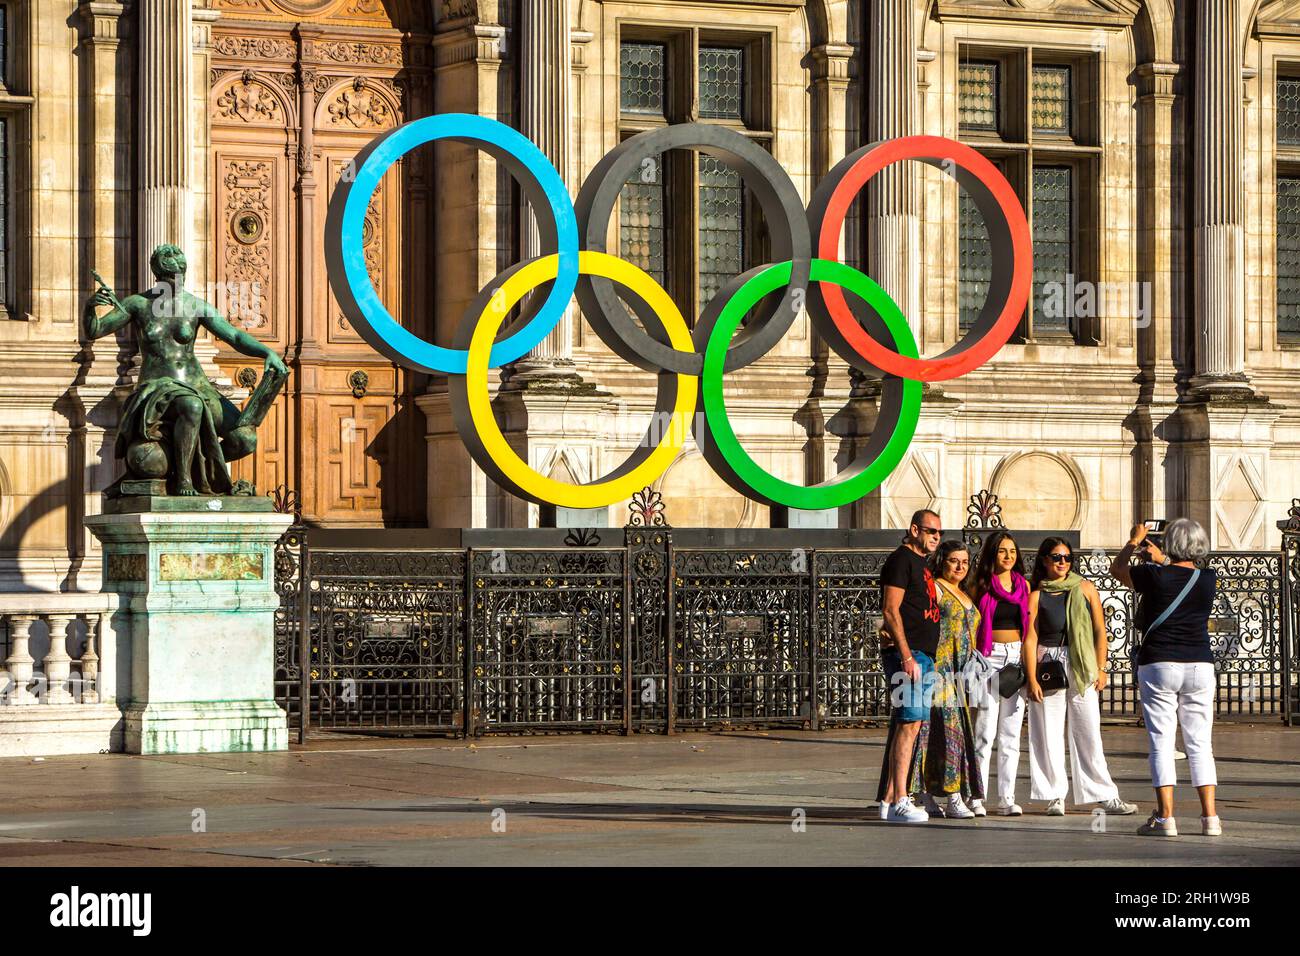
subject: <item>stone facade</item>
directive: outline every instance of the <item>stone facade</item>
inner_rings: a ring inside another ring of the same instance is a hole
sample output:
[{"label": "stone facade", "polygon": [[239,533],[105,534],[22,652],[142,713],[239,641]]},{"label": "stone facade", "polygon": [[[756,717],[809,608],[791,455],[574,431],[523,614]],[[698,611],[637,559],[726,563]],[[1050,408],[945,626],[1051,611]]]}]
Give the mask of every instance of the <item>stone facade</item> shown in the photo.
[{"label": "stone facade", "polygon": [[[1300,73],[1300,4],[1283,0],[901,0],[717,3],[706,0],[139,0],[5,0],[9,54],[0,107],[10,131],[9,259],[0,352],[0,591],[97,590],[99,557],[82,524],[113,475],[113,421],[133,378],[131,338],[80,345],[76,322],[95,268],[121,293],[143,281],[146,249],[166,237],[187,245],[195,291],[240,286],[244,298],[229,312],[286,355],[294,375],[264,428],[256,458],[236,469],[264,492],[283,484],[300,492],[305,518],[329,524],[462,526],[536,523],[538,509],[503,496],[469,460],[452,425],[444,382],[392,368],[347,327],[325,283],[321,237],[328,194],[354,152],[378,131],[432,111],[475,111],[525,130],[559,165],[574,194],[596,162],[639,122],[619,106],[620,42],[661,41],[688,63],[701,42],[746,49],[748,132],[771,149],[805,197],[835,161],[871,137],[920,132],[962,138],[1002,163],[1024,194],[1040,155],[1073,172],[1072,252],[1080,279],[1149,290],[1148,322],[1127,303],[1080,324],[1073,337],[1037,334],[1032,322],[983,369],[929,390],[913,451],[879,492],[840,515],[842,524],[898,526],[918,504],[937,507],[952,527],[981,487],[998,492],[1009,524],[1078,528],[1085,546],[1114,544],[1136,516],[1190,514],[1208,525],[1218,548],[1275,547],[1275,523],[1300,485],[1300,342],[1278,331],[1278,169],[1293,158],[1279,143],[1279,82]],[[476,290],[537,243],[517,191],[486,155],[451,144],[412,155],[376,196],[366,239],[372,274],[389,304],[412,329],[447,343]],[[655,379],[613,357],[573,306],[568,321],[506,379],[499,400],[504,427],[540,472],[586,482],[616,467],[647,425]],[[801,321],[768,357],[731,377],[727,399],[743,441],[759,462],[788,480],[810,482],[832,475],[870,431],[875,409],[872,382],[856,379]],[[959,339],[962,256],[959,190],[937,170],[919,166],[882,179],[847,225],[844,250],[904,304],[925,355],[939,354]],[[1001,99],[1010,116],[1027,105],[1032,63],[1072,64],[1072,103],[1084,134],[1070,142],[1007,126],[995,137],[962,124],[964,63],[1001,63]],[[722,485],[690,444],[660,481],[673,524],[764,525],[769,515]],[[244,358],[209,344],[203,357],[216,381],[238,399],[249,381]],[[698,311],[698,291],[674,292],[688,316]],[[692,118],[700,103],[688,96],[670,121]]]}]

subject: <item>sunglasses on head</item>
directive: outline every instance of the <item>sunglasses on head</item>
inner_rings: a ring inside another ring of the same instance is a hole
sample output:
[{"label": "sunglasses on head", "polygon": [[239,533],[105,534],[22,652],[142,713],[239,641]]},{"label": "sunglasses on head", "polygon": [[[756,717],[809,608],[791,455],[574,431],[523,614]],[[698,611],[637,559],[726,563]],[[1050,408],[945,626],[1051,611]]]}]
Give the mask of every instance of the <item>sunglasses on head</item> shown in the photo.
[{"label": "sunglasses on head", "polygon": [[1069,554],[1054,554],[1047,555],[1047,560],[1053,563],[1069,563],[1072,556]]}]

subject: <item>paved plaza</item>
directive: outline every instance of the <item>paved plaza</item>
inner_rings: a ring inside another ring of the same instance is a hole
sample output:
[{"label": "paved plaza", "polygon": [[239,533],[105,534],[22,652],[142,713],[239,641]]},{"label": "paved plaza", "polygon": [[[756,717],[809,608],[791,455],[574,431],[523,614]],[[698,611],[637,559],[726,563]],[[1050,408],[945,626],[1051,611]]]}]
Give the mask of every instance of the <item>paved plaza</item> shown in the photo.
[{"label": "paved plaza", "polygon": [[1132,832],[1152,807],[1143,730],[1125,725],[1105,728],[1106,751],[1123,797],[1141,804],[1138,816],[1097,821],[1084,807],[1053,819],[1029,801],[1027,780],[1017,791],[1026,816],[910,826],[881,823],[872,808],[884,737],[883,729],[706,733],[625,738],[612,736],[487,737],[476,742],[331,736],[285,753],[138,757],[122,755],[0,759],[0,864],[21,866],[430,865],[570,865],[753,864],[768,865],[1045,864],[1224,866],[1300,864],[1300,732],[1275,725],[1220,724],[1216,731],[1223,838],[1200,837],[1192,788],[1180,786],[1178,810],[1185,835],[1173,840],[1142,838]]}]

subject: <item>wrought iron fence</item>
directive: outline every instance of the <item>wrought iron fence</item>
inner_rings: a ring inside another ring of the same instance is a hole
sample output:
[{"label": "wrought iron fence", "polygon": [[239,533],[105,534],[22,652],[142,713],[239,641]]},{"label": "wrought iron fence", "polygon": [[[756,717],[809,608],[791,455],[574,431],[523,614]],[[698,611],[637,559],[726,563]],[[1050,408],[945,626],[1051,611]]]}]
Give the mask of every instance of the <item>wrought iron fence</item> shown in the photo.
[{"label": "wrought iron fence", "polygon": [[[757,531],[744,534],[670,528],[652,507],[639,511],[628,528],[559,536],[561,532],[445,532],[435,548],[436,532],[324,532],[293,526],[277,549],[277,695],[303,740],[308,728],[385,729],[471,735],[491,732],[590,730],[670,733],[679,728],[804,725],[815,728],[887,717],[887,690],[879,659],[880,567],[898,539],[898,532]],[[1207,561],[1219,579],[1211,628],[1219,682],[1218,715],[1291,719],[1296,709],[1295,643],[1300,614],[1300,517],[1279,552],[1215,553]],[[1101,698],[1104,715],[1131,719],[1141,714],[1128,656],[1135,638],[1135,598],[1109,574],[1110,554],[1076,550],[1076,568],[1100,589],[1110,646],[1110,685]],[[1001,524],[995,502],[976,497],[964,535],[973,548]],[[1027,569],[1042,533],[1018,535]],[[601,544],[600,535],[622,537],[620,545]]]}]

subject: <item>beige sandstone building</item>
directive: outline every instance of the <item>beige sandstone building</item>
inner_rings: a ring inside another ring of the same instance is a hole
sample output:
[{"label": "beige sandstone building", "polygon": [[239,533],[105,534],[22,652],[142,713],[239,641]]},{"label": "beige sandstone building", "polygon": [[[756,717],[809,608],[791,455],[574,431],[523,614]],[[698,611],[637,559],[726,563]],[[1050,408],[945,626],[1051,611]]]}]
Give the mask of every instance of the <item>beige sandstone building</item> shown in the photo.
[{"label": "beige sandstone building", "polygon": [[[377,132],[430,112],[467,111],[502,119],[541,145],[575,192],[601,156],[634,131],[691,120],[730,126],[774,152],[805,198],[840,157],[866,141],[922,132],[963,139],[997,162],[1020,193],[1035,234],[1035,294],[1015,339],[981,370],[928,392],[913,450],[878,494],[840,515],[843,525],[896,526],[923,503],[956,528],[973,492],[998,492],[1009,525],[1079,528],[1084,545],[1114,545],[1135,516],[1190,514],[1207,524],[1219,549],[1274,547],[1300,471],[1300,2],[1244,0],[680,0],[0,0],[0,591],[95,591],[99,560],[81,523],[112,476],[115,411],[132,384],[132,341],[79,343],[77,320],[97,269],[123,295],[147,282],[147,250],[176,241],[190,253],[190,283],[286,356],[294,373],[240,476],[298,491],[306,520],[335,525],[505,525],[537,522],[537,510],[502,496],[470,462],[451,423],[445,382],[392,367],[357,336],[330,297],[321,238],[329,193],[351,156]],[[475,291],[539,244],[516,188],[485,154],[448,144],[412,153],[385,181],[367,216],[366,253],[376,286],[408,328],[446,344]],[[902,306],[926,355],[950,348],[981,301],[989,266],[979,221],[941,172],[910,165],[863,199],[845,234],[845,255],[880,281]],[[612,356],[575,308],[532,358],[514,367],[498,398],[506,426],[540,472],[586,482],[616,467],[646,426],[655,379]],[[694,317],[722,282],[763,258],[765,227],[742,182],[716,159],[669,154],[649,178],[627,186],[610,236]],[[771,471],[805,484],[833,475],[871,428],[876,399],[800,322],[766,359],[729,377],[728,403],[745,445]],[[673,525],[763,526],[769,515],[722,485],[690,444],[660,481]],[[209,343],[204,360],[222,386],[244,395],[261,369]]]}]

